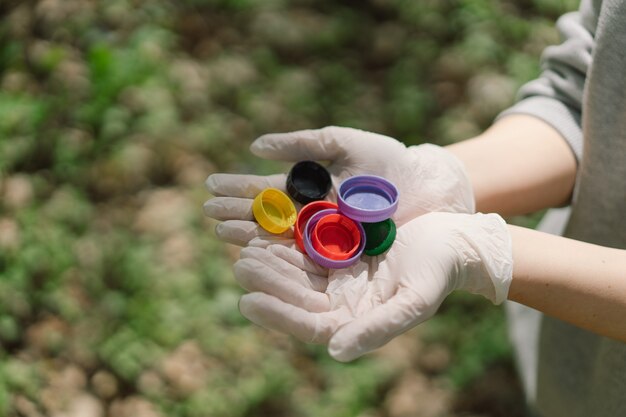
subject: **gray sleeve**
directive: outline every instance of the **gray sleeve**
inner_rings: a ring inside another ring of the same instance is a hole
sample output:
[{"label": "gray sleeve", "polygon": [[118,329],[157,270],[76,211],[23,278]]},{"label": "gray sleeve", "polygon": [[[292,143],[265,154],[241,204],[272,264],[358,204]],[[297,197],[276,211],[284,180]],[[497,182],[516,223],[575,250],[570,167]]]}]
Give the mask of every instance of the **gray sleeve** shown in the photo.
[{"label": "gray sleeve", "polygon": [[[591,64],[597,18],[596,6],[592,0],[582,0],[578,11],[563,15],[557,22],[557,28],[563,40],[561,44],[547,47],[541,56],[542,70],[540,77],[522,86],[518,93],[518,102],[510,108],[501,113],[498,118],[513,114],[526,114],[540,118],[556,129],[568,143],[578,160],[580,160],[583,146],[583,138],[581,126],[581,118],[583,95],[587,72]],[[595,3],[602,3],[596,0]]]}]

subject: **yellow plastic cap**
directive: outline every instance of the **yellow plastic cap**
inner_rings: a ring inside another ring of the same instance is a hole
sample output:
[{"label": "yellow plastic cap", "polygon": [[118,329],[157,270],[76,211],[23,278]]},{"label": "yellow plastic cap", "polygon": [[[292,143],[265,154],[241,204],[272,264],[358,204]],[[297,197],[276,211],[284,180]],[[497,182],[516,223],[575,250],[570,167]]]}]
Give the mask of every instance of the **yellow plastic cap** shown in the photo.
[{"label": "yellow plastic cap", "polygon": [[259,225],[269,232],[276,234],[282,233],[294,225],[297,217],[296,209],[293,203],[287,195],[281,191],[275,188],[267,188],[257,195],[254,200],[252,208],[254,216]]}]

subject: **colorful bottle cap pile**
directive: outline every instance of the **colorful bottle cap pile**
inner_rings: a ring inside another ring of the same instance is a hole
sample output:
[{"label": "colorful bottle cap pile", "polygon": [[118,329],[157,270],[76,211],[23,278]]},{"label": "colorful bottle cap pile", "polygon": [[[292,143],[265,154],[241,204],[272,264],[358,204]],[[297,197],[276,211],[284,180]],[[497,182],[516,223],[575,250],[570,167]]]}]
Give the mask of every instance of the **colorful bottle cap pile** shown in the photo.
[{"label": "colorful bottle cap pile", "polygon": [[357,262],[362,254],[373,256],[384,253],[392,244],[396,235],[396,226],[390,218],[397,209],[399,194],[395,186],[387,180],[381,177],[366,175],[350,177],[339,185],[337,204],[323,200],[330,190],[332,184],[330,174],[323,166],[312,161],[302,161],[293,166],[288,176],[286,187],[291,198],[304,205],[297,215],[295,207],[287,195],[276,189],[270,188],[263,191],[255,198],[253,205],[253,213],[258,223],[266,230],[272,233],[282,233],[295,223],[294,235],[297,246],[318,264],[328,268],[345,268]]}]

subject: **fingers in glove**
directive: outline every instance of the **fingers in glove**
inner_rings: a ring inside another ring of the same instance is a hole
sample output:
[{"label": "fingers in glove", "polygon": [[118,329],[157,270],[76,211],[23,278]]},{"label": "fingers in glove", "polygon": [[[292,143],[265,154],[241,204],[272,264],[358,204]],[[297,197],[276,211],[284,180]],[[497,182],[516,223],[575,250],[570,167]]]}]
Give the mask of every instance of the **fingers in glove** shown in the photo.
[{"label": "fingers in glove", "polygon": [[[324,293],[328,284],[327,270],[319,266],[307,265],[307,269],[302,268],[289,261],[292,256],[297,261],[298,255],[304,256],[297,249],[279,245],[272,245],[264,249],[253,247],[248,247],[243,249],[240,254],[241,259],[255,259],[265,264],[281,275],[309,289],[319,292]],[[289,259],[286,259],[281,256],[276,255],[277,252]]]},{"label": "fingers in glove", "polygon": [[326,343],[342,322],[342,316],[345,312],[337,310],[325,313],[312,313],[296,306],[286,303],[278,298],[264,293],[256,292],[242,296],[239,305],[240,313],[256,324],[266,328],[289,334],[304,342],[311,343]]},{"label": "fingers in glove", "polygon": [[205,202],[203,206],[204,212],[207,216],[219,220],[243,220],[250,221],[254,220],[252,209],[253,199],[229,197],[215,197]]},{"label": "fingers in glove", "polygon": [[255,222],[240,220],[227,220],[217,225],[215,230],[218,238],[224,241],[240,246],[245,246],[252,240],[256,238],[260,238],[272,240],[279,239],[292,239],[293,235],[293,230],[290,229],[283,233],[279,234],[273,234],[265,230]]},{"label": "fingers in glove", "polygon": [[253,142],[250,148],[253,154],[266,159],[287,161],[314,160],[326,160],[333,161],[345,155],[347,145],[356,131],[354,129],[331,126],[321,129],[296,131],[287,133],[267,134],[260,137]]},{"label": "fingers in glove", "polygon": [[331,338],[328,349],[330,355],[338,361],[347,362],[352,360],[387,343],[396,336],[406,331],[430,317],[434,311],[418,293],[403,286],[390,300],[378,306],[339,329]]},{"label": "fingers in glove", "polygon": [[271,253],[302,270],[319,276],[328,277],[328,269],[323,267],[311,260],[312,259],[297,249],[278,245],[274,245],[267,248]]},{"label": "fingers in glove", "polygon": [[251,247],[263,248],[264,249],[274,245],[279,246],[283,246],[289,248],[295,248],[295,241],[291,236],[291,238],[272,235],[273,236],[262,236],[256,237],[252,239],[248,242],[248,246]]},{"label": "fingers in glove", "polygon": [[[285,302],[311,312],[322,312],[330,310],[330,303],[327,295],[321,292],[316,291],[302,283],[304,277],[299,274],[288,276],[282,274],[273,269],[276,265],[270,266],[254,258],[243,258],[236,262],[234,266],[234,272],[236,280],[242,287],[251,292],[258,291],[273,295]],[[285,262],[276,257],[274,261]]]},{"label": "fingers in glove", "polygon": [[216,173],[209,176],[205,182],[206,187],[211,194],[218,196],[248,198],[252,199],[263,190],[267,188],[276,188],[283,191],[286,190],[286,174],[278,174],[266,176]]}]

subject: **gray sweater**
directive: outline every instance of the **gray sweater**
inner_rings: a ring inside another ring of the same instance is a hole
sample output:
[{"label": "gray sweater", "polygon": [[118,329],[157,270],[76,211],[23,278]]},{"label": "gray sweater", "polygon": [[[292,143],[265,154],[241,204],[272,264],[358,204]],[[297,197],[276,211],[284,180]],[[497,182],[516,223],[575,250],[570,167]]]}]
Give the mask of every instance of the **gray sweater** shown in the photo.
[{"label": "gray sweater", "polygon": [[[544,120],[558,130],[570,146],[578,160],[577,180],[569,218],[563,228],[556,224],[563,213],[548,213],[543,226],[572,238],[609,247],[626,248],[626,0],[583,0],[578,12],[566,14],[558,20],[557,26],[563,38],[563,44],[546,48],[542,57],[543,72],[539,78],[525,85],[520,91],[520,101],[500,116],[517,113],[529,114]],[[507,305],[510,321],[510,333],[516,349],[518,361],[529,400],[540,416],[595,417],[626,416],[626,344],[599,336],[513,303]]]}]

